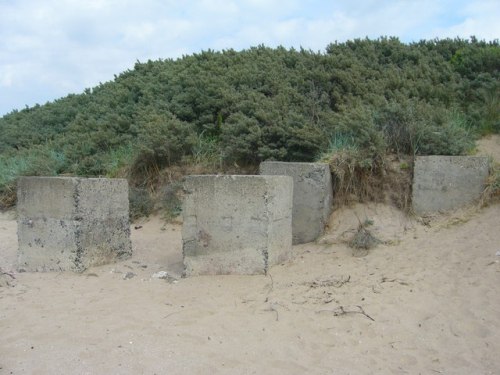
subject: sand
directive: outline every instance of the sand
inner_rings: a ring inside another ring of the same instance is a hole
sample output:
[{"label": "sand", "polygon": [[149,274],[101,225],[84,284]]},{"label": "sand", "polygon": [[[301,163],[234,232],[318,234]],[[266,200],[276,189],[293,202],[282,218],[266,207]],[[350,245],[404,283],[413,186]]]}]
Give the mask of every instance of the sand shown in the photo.
[{"label": "sand", "polygon": [[[131,227],[135,256],[121,263],[91,268],[83,274],[65,273],[15,273],[16,243],[16,225],[11,213],[0,217],[1,268],[16,278],[4,274],[2,279],[10,284],[0,287],[0,373],[13,374],[208,374],[376,374],[498,374],[500,370],[500,258],[499,204],[476,211],[470,211],[468,217],[446,215],[423,223],[409,218],[392,208],[383,205],[357,206],[334,213],[328,234],[315,243],[295,246],[293,260],[272,268],[269,276],[207,276],[182,279],[181,228],[180,224],[165,224],[157,217]],[[354,257],[345,242],[357,227],[358,218],[372,220],[371,231],[385,241],[363,257]],[[159,271],[166,271],[171,276],[167,279],[152,278]]]},{"label": "sand", "polygon": [[[500,374],[500,203],[479,210],[472,208],[421,220],[410,218],[393,208],[382,205],[357,205],[337,211],[333,214],[326,234],[315,243],[294,246],[293,260],[271,268],[268,276],[211,276],[182,278],[181,224],[164,224],[160,218],[154,217],[132,225],[133,257],[117,264],[95,267],[83,273],[19,273],[15,271],[17,245],[15,216],[12,212],[0,214],[0,266],[4,273],[0,277],[0,374]],[[372,222],[368,228],[382,242],[363,257],[355,257],[347,244],[360,222]],[[152,277],[160,271],[168,272],[166,280]]]},{"label": "sand", "polygon": [[481,139],[477,141],[477,151],[476,149],[478,155],[486,156],[490,157],[497,162],[500,162],[500,135],[493,134],[495,135],[490,135]]}]

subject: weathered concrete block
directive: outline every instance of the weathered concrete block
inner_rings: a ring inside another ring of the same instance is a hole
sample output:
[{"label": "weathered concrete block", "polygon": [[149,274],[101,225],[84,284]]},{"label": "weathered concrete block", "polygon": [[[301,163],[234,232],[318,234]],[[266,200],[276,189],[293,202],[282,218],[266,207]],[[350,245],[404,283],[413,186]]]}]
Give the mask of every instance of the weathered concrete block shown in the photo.
[{"label": "weathered concrete block", "polygon": [[190,176],[186,178],[184,186],[186,194],[183,211],[183,250],[185,270],[185,275],[218,274],[265,274],[270,266],[288,259],[290,255],[292,242],[292,227],[291,229],[293,183],[292,178],[284,176],[215,176]]},{"label": "weathered concrete block", "polygon": [[282,175],[291,176],[294,182],[293,197],[292,231],[293,235],[293,244],[299,244],[313,241],[319,237],[323,232],[332,211],[333,194],[331,177],[331,173],[328,164],[320,163],[299,163],[277,162],[264,162],[260,164],[260,175]]},{"label": "weathered concrete block", "polygon": [[484,189],[489,172],[489,166],[487,157],[451,156],[420,156],[415,158],[412,201],[414,212],[418,215],[422,215],[459,208],[474,201],[480,197]]},{"label": "weathered concrete block", "polygon": [[126,180],[122,179],[55,177],[21,177],[18,182],[18,241],[19,245],[18,260],[18,267],[30,271],[58,271],[69,270],[80,272],[91,266],[108,263],[129,257],[132,253],[128,211],[128,185]]}]

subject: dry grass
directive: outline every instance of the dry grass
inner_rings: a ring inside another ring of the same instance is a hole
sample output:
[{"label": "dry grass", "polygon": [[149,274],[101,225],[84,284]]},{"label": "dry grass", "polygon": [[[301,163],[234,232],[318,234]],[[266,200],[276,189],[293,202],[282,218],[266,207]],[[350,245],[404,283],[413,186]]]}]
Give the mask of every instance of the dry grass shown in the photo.
[{"label": "dry grass", "polygon": [[332,173],[335,205],[339,207],[356,203],[374,202],[381,203],[389,203],[406,212],[411,212],[412,177],[413,171],[413,160],[408,157],[404,158],[393,155],[389,155],[380,160],[369,163],[361,158],[356,150],[341,150],[322,160],[330,165],[330,169]]},{"label": "dry grass", "polygon": [[4,186],[2,191],[0,194],[0,210],[6,210],[11,208],[15,206],[17,199],[17,192],[16,185],[15,183],[11,183]]},{"label": "dry grass", "polygon": [[490,164],[490,172],[488,180],[485,188],[481,197],[480,202],[481,207],[487,206],[491,203],[500,201],[500,163],[491,161]]}]

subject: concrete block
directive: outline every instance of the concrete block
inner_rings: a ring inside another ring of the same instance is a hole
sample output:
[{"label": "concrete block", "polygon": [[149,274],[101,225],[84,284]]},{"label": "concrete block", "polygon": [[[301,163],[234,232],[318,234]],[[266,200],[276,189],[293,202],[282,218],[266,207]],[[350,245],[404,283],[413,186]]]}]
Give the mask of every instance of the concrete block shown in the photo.
[{"label": "concrete block", "polygon": [[219,274],[265,274],[270,266],[284,261],[289,258],[292,246],[292,205],[293,183],[292,178],[284,176],[208,176],[190,176],[185,179],[184,188],[186,193],[183,210],[183,254],[186,275]]},{"label": "concrete block", "polygon": [[293,235],[293,244],[298,244],[310,242],[315,240],[322,234],[332,212],[333,196],[331,173],[328,164],[320,163],[299,163],[277,162],[264,162],[260,164],[260,175],[280,175],[291,176],[294,182],[293,197],[292,231]]},{"label": "concrete block", "polygon": [[27,271],[63,271],[68,270],[80,272],[89,267],[108,263],[129,257],[132,253],[128,209],[128,185],[126,180],[121,179],[61,177],[21,177],[18,182],[18,241],[19,245],[18,258],[18,267]]},{"label": "concrete block", "polygon": [[467,205],[480,197],[484,189],[489,172],[489,165],[487,157],[453,156],[420,156],[415,158],[413,185],[413,192],[412,201],[414,212],[418,215],[422,215],[455,209]]}]

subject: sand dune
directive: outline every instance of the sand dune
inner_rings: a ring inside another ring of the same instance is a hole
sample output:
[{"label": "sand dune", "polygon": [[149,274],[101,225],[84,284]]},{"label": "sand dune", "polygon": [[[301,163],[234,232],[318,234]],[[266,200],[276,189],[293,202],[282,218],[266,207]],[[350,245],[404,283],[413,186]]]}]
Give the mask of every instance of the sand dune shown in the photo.
[{"label": "sand dune", "polygon": [[[182,279],[181,228],[180,224],[164,224],[157,216],[132,226],[134,257],[122,263],[92,268],[82,274],[64,273],[19,273],[15,271],[17,240],[14,213],[0,215],[0,307],[0,374],[445,374],[500,374],[500,204],[480,209],[471,208],[423,220],[408,217],[395,209],[384,205],[358,205],[334,212],[327,233],[317,242],[294,247],[294,257],[290,262],[273,267],[268,276],[207,276]],[[371,221],[370,231],[383,242],[363,257],[354,257],[346,243],[355,232],[360,221]],[[498,137],[493,137],[481,151],[498,149]],[[153,278],[160,270],[169,273],[166,279]]]}]

